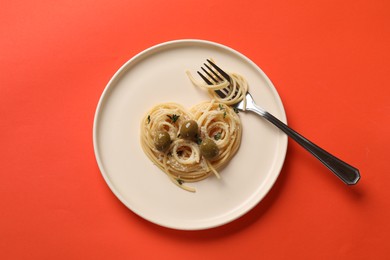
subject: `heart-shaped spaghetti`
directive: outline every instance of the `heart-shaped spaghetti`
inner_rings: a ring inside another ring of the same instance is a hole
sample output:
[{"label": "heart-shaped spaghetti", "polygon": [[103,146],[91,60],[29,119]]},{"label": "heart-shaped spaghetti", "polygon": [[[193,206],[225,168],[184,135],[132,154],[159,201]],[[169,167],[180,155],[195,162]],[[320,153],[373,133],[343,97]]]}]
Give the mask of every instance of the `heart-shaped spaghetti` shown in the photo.
[{"label": "heart-shaped spaghetti", "polygon": [[[212,101],[207,101],[199,104],[188,110],[178,104],[172,103],[165,103],[154,106],[146,115],[142,120],[141,129],[141,144],[144,151],[151,161],[167,174],[172,181],[183,189],[190,191],[196,190],[184,184],[187,182],[194,182],[202,180],[214,173],[219,178],[218,170],[225,166],[237,151],[241,141],[242,130],[240,118],[234,110],[225,104]],[[184,123],[192,119],[198,124],[198,130],[196,134],[193,138],[184,138],[180,136],[181,128],[185,127]],[[169,145],[164,149],[158,149],[161,147],[156,147],[156,140],[161,132],[167,132],[169,135]],[[208,158],[204,155],[205,143],[213,141],[217,147],[218,152],[213,158]]]}]

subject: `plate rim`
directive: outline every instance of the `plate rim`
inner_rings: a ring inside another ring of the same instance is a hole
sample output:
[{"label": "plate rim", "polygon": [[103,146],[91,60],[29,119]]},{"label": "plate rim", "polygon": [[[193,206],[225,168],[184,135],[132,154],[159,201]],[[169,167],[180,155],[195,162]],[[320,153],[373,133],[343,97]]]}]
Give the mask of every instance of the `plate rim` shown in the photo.
[{"label": "plate rim", "polygon": [[259,66],[246,56],[240,52],[228,46],[212,41],[200,39],[178,39],[159,43],[149,47],[137,53],[128,60],[115,72],[106,85],[98,101],[94,116],[93,125],[93,145],[95,157],[100,173],[113,194],[131,211],[140,217],[150,222],[163,227],[179,230],[203,230],[225,225],[240,218],[246,214],[259,204],[272,188],[277,180],[284,165],[288,146],[288,140],[287,135],[284,139],[280,156],[280,163],[275,170],[276,172],[275,177],[265,190],[262,195],[257,198],[255,203],[249,207],[245,207],[245,210],[231,218],[225,219],[216,223],[205,225],[188,227],[190,226],[177,226],[166,224],[160,222],[146,217],[136,209],[130,207],[127,201],[120,192],[115,189],[113,184],[109,178],[104,167],[102,160],[99,155],[99,147],[97,137],[99,118],[103,104],[108,94],[115,86],[115,82],[121,74],[125,72],[131,64],[146,55],[161,48],[163,52],[165,47],[178,44],[202,44],[217,47],[229,52],[233,53],[246,61],[259,72],[273,92],[273,95],[277,97],[278,108],[280,108],[282,117],[279,119],[287,125],[287,118],[283,103],[279,94],[274,85],[268,77]]}]

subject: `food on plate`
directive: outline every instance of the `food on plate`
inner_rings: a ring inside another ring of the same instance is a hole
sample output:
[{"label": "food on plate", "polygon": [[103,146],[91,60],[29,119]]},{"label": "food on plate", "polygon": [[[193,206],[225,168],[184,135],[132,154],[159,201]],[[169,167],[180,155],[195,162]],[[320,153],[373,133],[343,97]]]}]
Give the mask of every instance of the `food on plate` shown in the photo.
[{"label": "food on plate", "polygon": [[[194,79],[191,73],[187,72],[188,77],[195,86],[206,89],[213,100],[203,102],[187,109],[176,103],[162,103],[152,107],[141,121],[141,143],[143,150],[152,162],[156,165],[177,185],[186,190],[195,192],[194,188],[187,185],[187,183],[200,181],[214,174],[217,178],[221,178],[218,171],[230,161],[240,146],[242,134],[242,125],[237,111],[229,106],[244,100],[249,87],[246,81],[242,76],[235,73],[229,73],[230,81],[226,80],[209,86]],[[224,97],[220,97],[215,91],[221,91]]]},{"label": "food on plate", "polygon": [[194,106],[188,110],[178,104],[172,103],[165,103],[159,104],[151,108],[146,114],[141,123],[141,144],[144,151],[151,161],[167,174],[168,177],[176,184],[182,188],[189,191],[195,191],[195,189],[186,185],[186,183],[199,181],[208,177],[213,174],[220,178],[218,170],[227,164],[237,151],[241,142],[242,128],[240,119],[237,113],[230,107],[212,100],[204,102]]}]

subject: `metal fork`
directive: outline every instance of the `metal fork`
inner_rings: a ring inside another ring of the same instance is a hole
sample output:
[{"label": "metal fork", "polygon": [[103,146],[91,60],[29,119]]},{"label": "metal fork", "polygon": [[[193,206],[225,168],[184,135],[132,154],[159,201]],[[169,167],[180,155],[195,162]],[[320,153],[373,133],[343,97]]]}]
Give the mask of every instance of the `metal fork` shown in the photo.
[{"label": "metal fork", "polygon": [[[349,185],[354,185],[359,181],[360,177],[359,170],[334,156],[307,139],[295,131],[271,114],[262,108],[256,105],[249,91],[245,96],[246,102],[244,100],[232,106],[236,109],[243,111],[251,111],[263,117],[276,126],[308,151],[318,159],[329,169],[345,183]],[[213,62],[207,59],[208,64],[204,63],[206,68],[201,67],[202,70],[207,76],[198,71],[197,72],[204,81],[209,85],[220,83],[226,80],[231,83],[231,77]],[[226,97],[225,91],[217,90],[216,93],[222,98]],[[246,107],[244,107],[245,103],[246,103]]]}]

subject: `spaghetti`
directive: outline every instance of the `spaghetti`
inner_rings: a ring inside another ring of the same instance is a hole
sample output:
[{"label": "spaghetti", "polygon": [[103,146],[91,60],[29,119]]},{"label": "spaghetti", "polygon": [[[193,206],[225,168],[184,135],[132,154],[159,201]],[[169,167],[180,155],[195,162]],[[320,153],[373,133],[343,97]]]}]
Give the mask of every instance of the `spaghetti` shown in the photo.
[{"label": "spaghetti", "polygon": [[[173,103],[166,103],[157,105],[148,111],[141,124],[141,144],[144,151],[151,161],[167,174],[168,177],[176,184],[182,188],[189,191],[196,191],[183,183],[194,182],[202,180],[214,173],[219,178],[218,170],[224,166],[229,161],[239,148],[242,132],[240,119],[233,109],[224,104],[213,101],[208,101],[199,104],[188,110],[177,104]],[[192,118],[198,125],[198,131],[194,139],[181,138],[180,132],[186,122]],[[204,150],[201,144],[211,141],[215,143],[218,149],[218,154],[209,159],[204,156]],[[163,150],[156,148],[156,140],[161,132],[167,132],[169,135],[169,145]]]},{"label": "spaghetti", "polygon": [[[145,153],[153,163],[157,166],[178,186],[188,191],[195,192],[194,188],[186,185],[185,183],[196,182],[204,179],[213,174],[220,179],[218,171],[226,165],[236,153],[241,143],[242,129],[240,118],[234,109],[229,106],[244,99],[247,89],[247,84],[244,78],[236,74],[230,74],[232,81],[210,86],[199,83],[187,72],[192,82],[197,86],[207,88],[213,99],[196,105],[188,110],[176,103],[162,103],[151,108],[146,114],[141,123],[141,145]],[[225,91],[227,97],[221,98],[215,95],[215,90]]]}]

